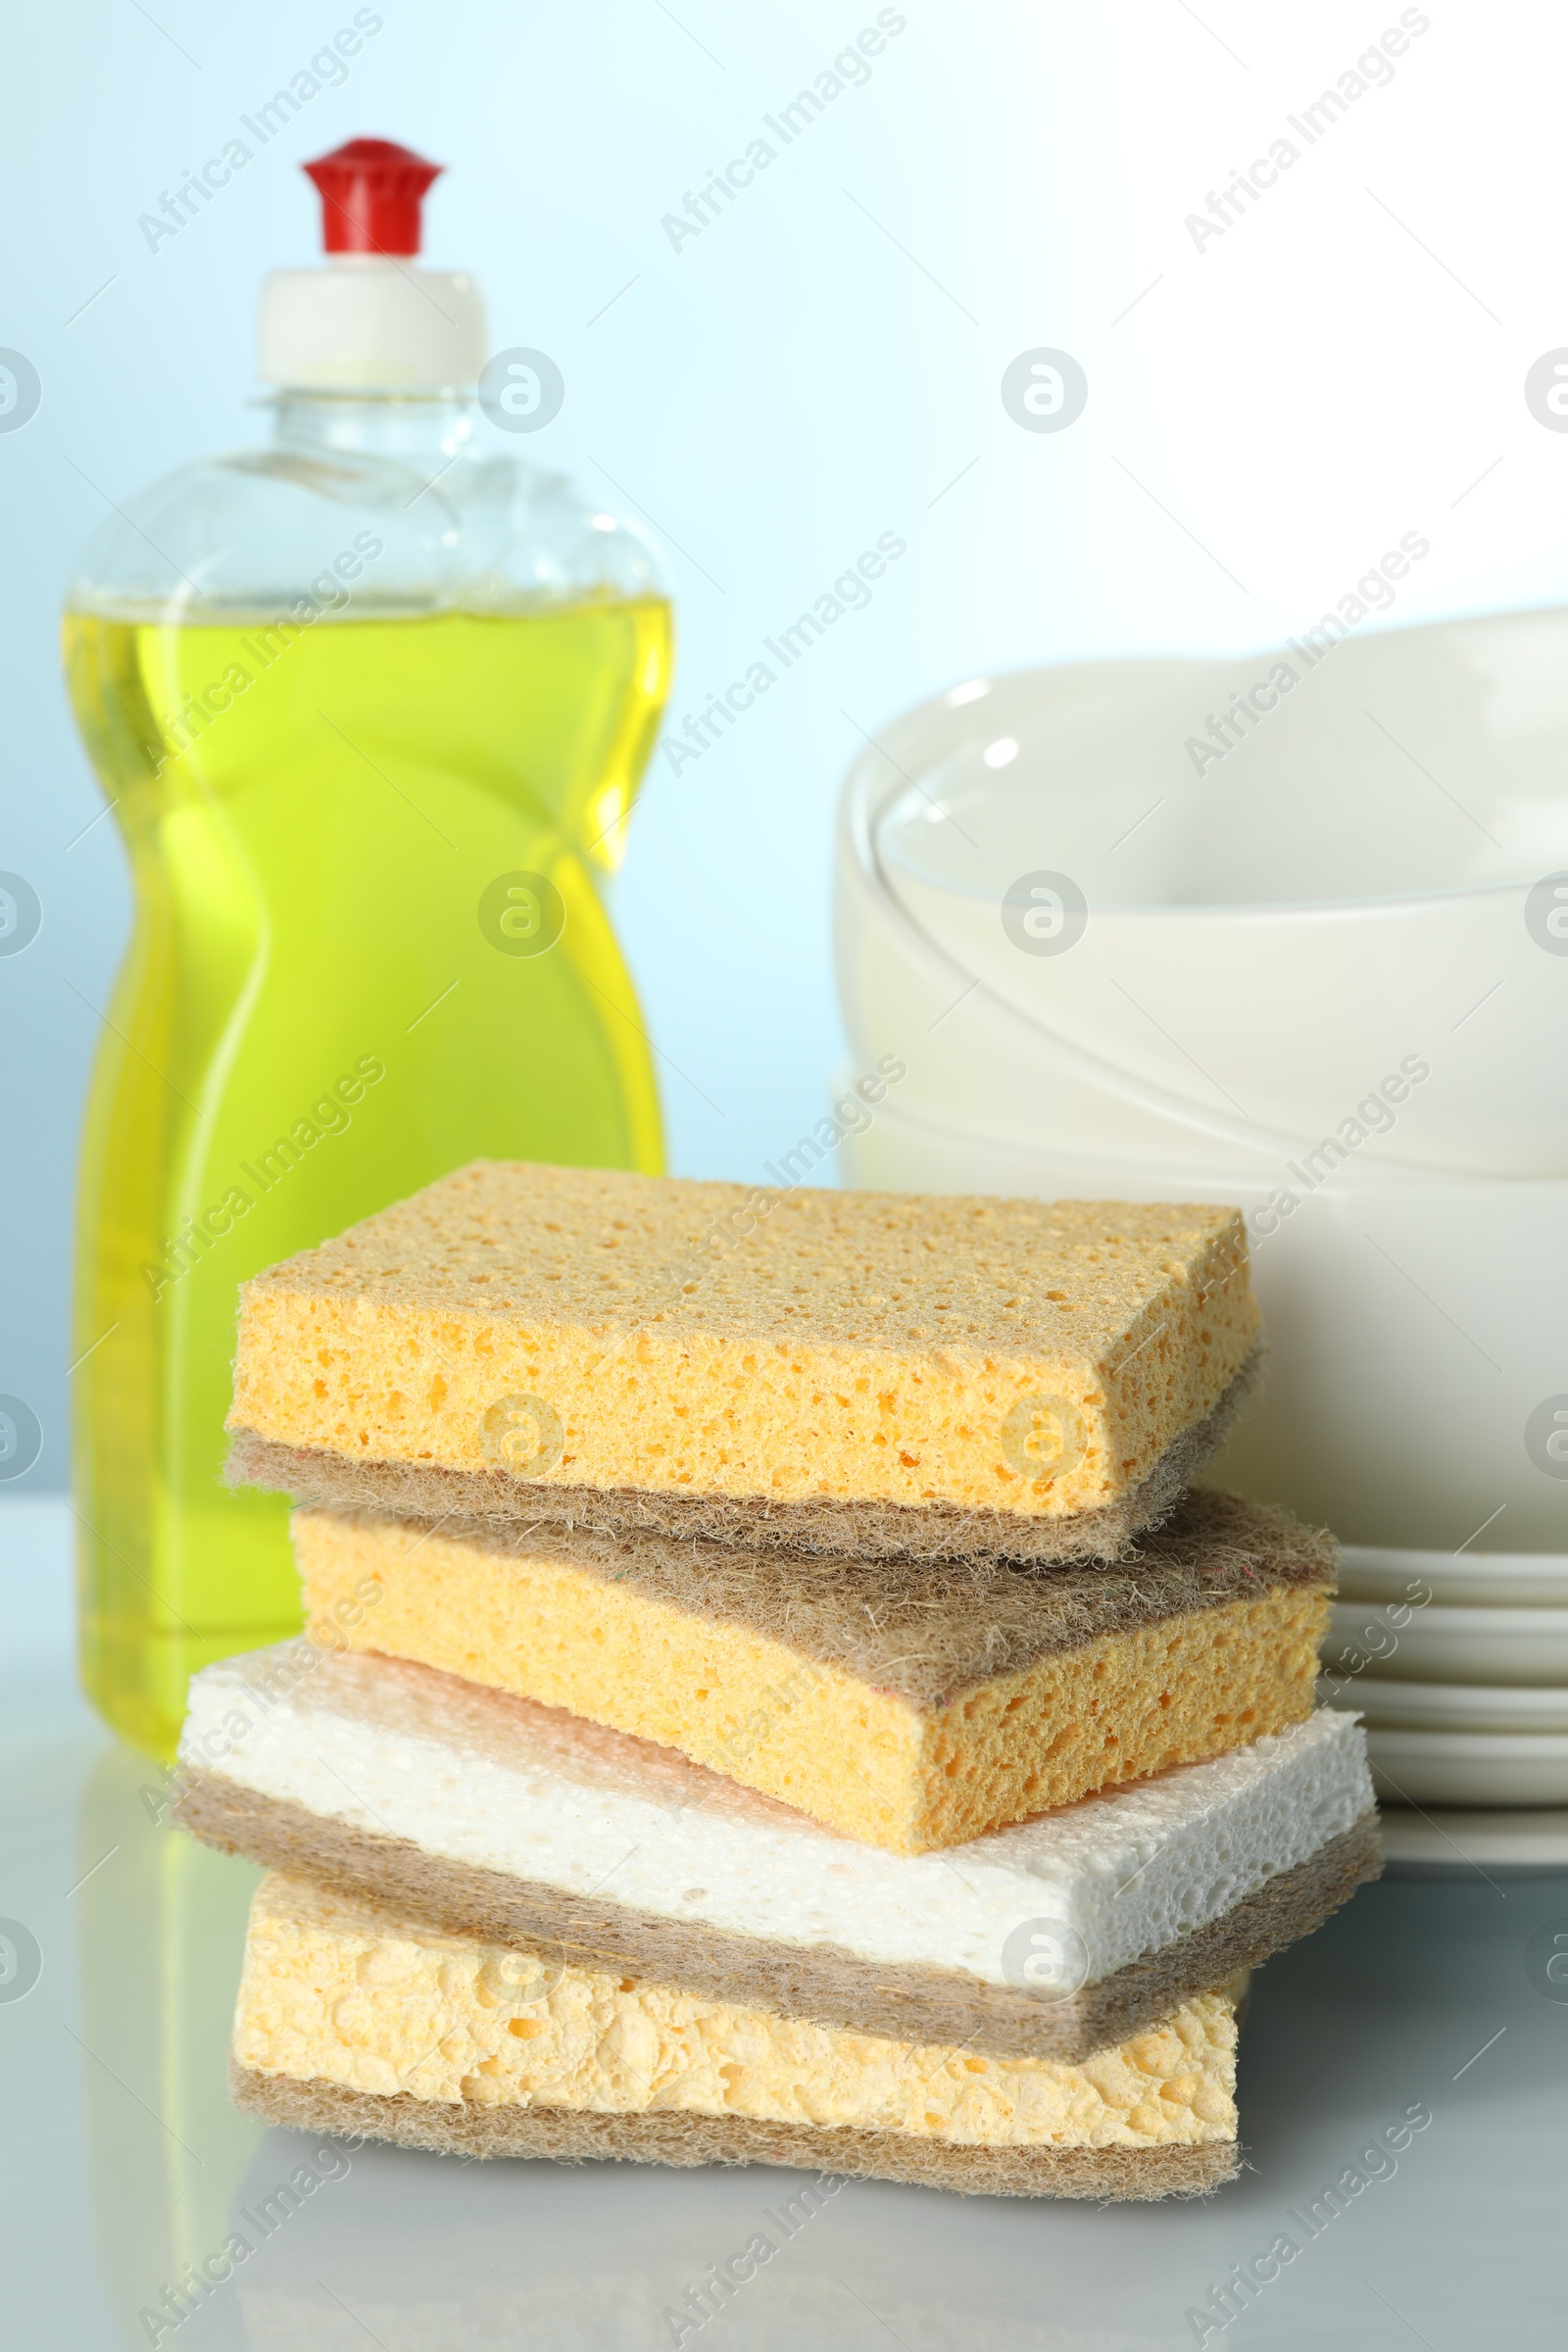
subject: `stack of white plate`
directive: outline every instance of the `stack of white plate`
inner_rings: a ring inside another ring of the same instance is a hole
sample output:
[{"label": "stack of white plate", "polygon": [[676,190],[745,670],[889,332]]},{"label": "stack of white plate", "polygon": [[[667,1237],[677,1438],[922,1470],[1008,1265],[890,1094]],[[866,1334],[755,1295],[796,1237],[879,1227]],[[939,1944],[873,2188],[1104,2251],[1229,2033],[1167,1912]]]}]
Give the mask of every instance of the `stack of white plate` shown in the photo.
[{"label": "stack of white plate", "polygon": [[1279,649],[1228,663],[1174,661],[1084,663],[973,680],[888,724],[851,771],[842,800],[836,882],[839,980],[854,1077],[903,1069],[873,1111],[845,1093],[847,1180],[896,1190],[1236,1201],[1246,1211],[1272,1354],[1265,1397],[1215,1466],[1220,1479],[1333,1527],[1353,1548],[1336,1642],[1423,1575],[1431,1592],[1347,1685],[1344,1701],[1368,1713],[1385,1792],[1415,1847],[1465,1807],[1470,1844],[1528,1807],[1508,1858],[1568,1859],[1568,1091],[1557,1082],[1568,1034],[1568,612],[1516,614]]},{"label": "stack of white plate", "polygon": [[[1346,1550],[1319,1695],[1364,1716],[1379,1796],[1431,1824],[1430,1808],[1568,1808],[1568,1556],[1448,1553],[1351,1546]],[[1467,1839],[1489,1847],[1488,1822],[1479,1815],[1444,1825],[1462,1852]],[[1557,1825],[1544,1817],[1538,1826],[1549,1836]]]}]

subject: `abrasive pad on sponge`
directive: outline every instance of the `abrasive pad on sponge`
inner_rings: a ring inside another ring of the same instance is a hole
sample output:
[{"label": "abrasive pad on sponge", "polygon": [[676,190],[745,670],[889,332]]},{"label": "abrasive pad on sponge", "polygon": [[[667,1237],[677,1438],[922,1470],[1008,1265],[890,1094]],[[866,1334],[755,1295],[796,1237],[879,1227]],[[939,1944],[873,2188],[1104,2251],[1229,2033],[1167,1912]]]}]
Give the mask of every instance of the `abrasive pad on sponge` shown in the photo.
[{"label": "abrasive pad on sponge", "polygon": [[433,1519],[453,1509],[846,1552],[1059,1559],[1112,1558],[1168,1508],[1222,1439],[1256,1367],[1259,1330],[1239,1212],[1229,1208],[792,1191],[775,1193],[613,1172],[481,1161],[245,1285],[240,1311],[229,1475],[317,1503],[375,1506]]},{"label": "abrasive pad on sponge", "polygon": [[174,1816],[207,1842],[389,1906],[434,1929],[504,1946],[553,1942],[562,1958],[855,2032],[1002,2054],[1080,2061],[1143,2029],[1314,1927],[1378,1866],[1376,1816],[1361,1729],[1348,1715],[1326,1709],[1286,1733],[931,1857],[901,1856],[851,1841],[675,1754],[563,1713],[378,1655],[331,1654],[300,1642],[211,1665],[192,1680]]},{"label": "abrasive pad on sponge", "polygon": [[488,1519],[424,1526],[374,1517],[301,1511],[293,1525],[310,1633],[416,1661],[662,1742],[867,1842],[910,1852],[953,1843],[1114,1785],[1233,1748],[1308,1715],[1336,1558],[1330,1542],[1275,1508],[1197,1489],[1127,1563],[1031,1574],[991,1563],[839,1559],[694,1544],[656,1534],[621,1538]]},{"label": "abrasive pad on sponge", "polygon": [[614,2156],[678,2164],[754,2161],[994,2193],[1137,2198],[1209,2187],[1236,2172],[1235,2002],[1228,1991],[1201,1992],[1143,2034],[1080,2066],[851,2034],[651,1981],[432,1932],[388,1909],[276,1874],[264,1881],[253,1903],[234,2031],[231,2082],[238,2104],[272,2121],[474,2155]]}]

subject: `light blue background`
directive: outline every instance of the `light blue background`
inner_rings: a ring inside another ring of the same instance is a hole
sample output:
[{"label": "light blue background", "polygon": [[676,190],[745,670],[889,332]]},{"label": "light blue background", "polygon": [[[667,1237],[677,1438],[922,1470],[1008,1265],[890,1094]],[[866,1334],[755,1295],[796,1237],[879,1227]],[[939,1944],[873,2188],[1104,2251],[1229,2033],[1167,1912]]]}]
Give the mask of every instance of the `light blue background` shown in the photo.
[{"label": "light blue background", "polygon": [[[0,863],[30,878],[46,910],[39,940],[0,967],[7,1076],[1,1388],[32,1402],[48,1436],[30,1490],[62,1481],[69,1236],[79,1103],[129,909],[121,850],[72,730],[57,672],[56,616],[69,561],[114,501],[196,453],[263,438],[250,376],[255,292],[264,270],[314,258],[318,204],[295,165],[357,133],[399,137],[451,167],[427,205],[429,262],[477,270],[490,293],[494,344],[542,347],[564,370],[566,406],[530,452],[645,522],[668,555],[682,625],[675,722],[727,682],[885,530],[908,553],[726,738],[678,775],[656,754],[616,908],[658,1046],[674,1169],[751,1178],[819,1115],[839,1052],[828,939],[833,797],[861,737],[908,703],[978,670],[1097,651],[1247,646],[1299,627],[1412,527],[1434,542],[1393,619],[1557,595],[1567,441],[1529,418],[1521,386],[1531,361],[1568,339],[1559,111],[1568,32],[1543,10],[1434,12],[1388,86],[1371,90],[1253,210],[1200,251],[1184,222],[1400,13],[1334,0],[1310,13],[1124,0],[1111,7],[913,1],[865,86],[847,90],[714,224],[674,251],[661,221],[877,17],[858,0],[767,10],[724,0],[605,0],[570,8],[401,0],[360,57],[177,237],[151,254],[136,222],[353,18],[339,0],[219,12],[187,0],[96,0],[12,18],[4,128],[11,238],[0,343],[26,352],[44,381],[40,414],[0,442],[5,738]],[[1061,435],[1020,432],[998,395],[1007,362],[1039,344],[1066,347],[1088,371],[1088,411]]]}]

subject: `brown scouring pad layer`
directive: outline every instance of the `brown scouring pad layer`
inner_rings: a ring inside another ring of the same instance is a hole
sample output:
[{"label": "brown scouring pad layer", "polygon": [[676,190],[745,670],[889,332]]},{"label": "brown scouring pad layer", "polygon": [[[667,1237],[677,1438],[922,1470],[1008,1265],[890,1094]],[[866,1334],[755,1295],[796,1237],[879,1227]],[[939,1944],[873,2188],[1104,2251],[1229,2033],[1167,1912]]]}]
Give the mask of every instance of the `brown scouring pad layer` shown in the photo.
[{"label": "brown scouring pad layer", "polygon": [[[841,2178],[876,2179],[966,2194],[1046,2196],[1102,2201],[1146,2201],[1205,2193],[1238,2176],[1239,2150],[1235,2140],[1158,2147],[953,2147],[889,2132],[672,2114],[609,2114],[549,2109],[487,2108],[352,2091],[336,2083],[257,2073],[234,2061],[228,2078],[234,2104],[268,2123],[315,2133],[357,2135],[423,2151],[476,2158],[513,2157],[569,2163],[614,2160],[691,2168],[711,2164],[775,2166]],[[808,2209],[784,2199],[793,2216]]]},{"label": "brown scouring pad layer", "polygon": [[1165,1511],[1219,1443],[1255,1373],[1259,1335],[1239,1213],[1227,1208],[747,1190],[598,1171],[481,1162],[245,1286],[236,1363],[231,1476],[332,1505],[366,1505],[435,1518],[452,1509],[842,1552],[1055,1560],[1113,1557]]}]

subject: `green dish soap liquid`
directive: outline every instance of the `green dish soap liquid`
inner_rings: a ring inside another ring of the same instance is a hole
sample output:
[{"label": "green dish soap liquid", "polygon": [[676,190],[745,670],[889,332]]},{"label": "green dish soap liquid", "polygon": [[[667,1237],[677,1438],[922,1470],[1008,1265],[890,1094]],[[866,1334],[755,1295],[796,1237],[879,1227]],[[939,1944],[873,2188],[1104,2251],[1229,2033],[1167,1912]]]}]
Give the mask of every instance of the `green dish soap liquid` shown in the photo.
[{"label": "green dish soap liquid", "polygon": [[273,274],[264,291],[261,374],[278,387],[271,446],[184,469],[130,504],[88,552],[67,598],[66,662],[74,712],[128,852],[135,894],[134,933],[105,1019],[87,1111],[80,1188],[74,1376],[82,1678],[113,1727],[149,1752],[173,1751],[190,1672],[215,1658],[288,1636],[301,1622],[284,1501],[222,1485],[237,1286],[249,1277],[479,1155],[660,1170],[661,1127],[650,1047],[603,895],[669,687],[671,611],[645,544],[564,483],[483,447],[474,385],[487,355],[482,297],[469,277],[416,269],[419,201],[435,171],[384,141],[359,141],[310,169],[326,200],[327,267]]}]

